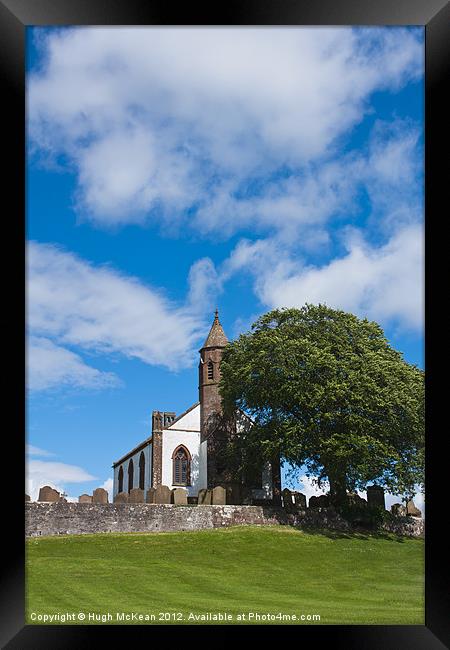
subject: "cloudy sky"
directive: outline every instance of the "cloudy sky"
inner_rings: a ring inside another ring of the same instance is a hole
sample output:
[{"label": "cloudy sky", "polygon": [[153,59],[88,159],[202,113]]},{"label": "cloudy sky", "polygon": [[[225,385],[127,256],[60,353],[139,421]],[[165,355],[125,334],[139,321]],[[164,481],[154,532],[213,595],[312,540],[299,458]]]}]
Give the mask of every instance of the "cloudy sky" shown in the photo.
[{"label": "cloudy sky", "polygon": [[28,489],[33,495],[44,482],[77,496],[100,485],[110,486],[111,463],[149,435],[152,409],[182,411],[197,400],[197,352],[209,329],[216,305],[230,339],[247,330],[257,316],[272,308],[322,302],[380,322],[393,345],[411,362],[423,368],[423,28],[104,28],[29,28],[27,65],[28,413]]}]

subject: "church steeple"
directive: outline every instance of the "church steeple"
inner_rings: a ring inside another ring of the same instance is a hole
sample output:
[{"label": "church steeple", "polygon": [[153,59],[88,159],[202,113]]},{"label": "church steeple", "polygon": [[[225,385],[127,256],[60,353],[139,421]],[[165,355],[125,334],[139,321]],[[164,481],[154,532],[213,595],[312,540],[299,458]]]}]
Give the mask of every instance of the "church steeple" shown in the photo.
[{"label": "church steeple", "polygon": [[204,344],[200,350],[199,377],[199,392],[201,428],[201,441],[205,440],[211,427],[212,423],[222,410],[221,399],[219,391],[220,371],[220,364],[224,349],[228,343],[228,339],[219,320],[218,311],[216,308],[213,323]]},{"label": "church steeple", "polygon": [[228,339],[219,320],[218,314],[218,310],[216,307],[215,313],[215,317],[209,333],[201,350],[203,350],[206,348],[225,347],[228,343]]}]

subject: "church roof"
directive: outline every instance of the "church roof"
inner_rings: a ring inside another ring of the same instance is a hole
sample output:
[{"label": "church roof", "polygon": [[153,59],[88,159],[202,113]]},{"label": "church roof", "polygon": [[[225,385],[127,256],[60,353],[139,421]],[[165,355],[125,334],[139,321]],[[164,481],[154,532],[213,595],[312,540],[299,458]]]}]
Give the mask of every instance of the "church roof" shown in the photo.
[{"label": "church roof", "polygon": [[215,347],[225,347],[228,343],[228,339],[223,329],[218,317],[218,311],[216,308],[215,313],[215,317],[211,328],[207,338],[202,348]]}]

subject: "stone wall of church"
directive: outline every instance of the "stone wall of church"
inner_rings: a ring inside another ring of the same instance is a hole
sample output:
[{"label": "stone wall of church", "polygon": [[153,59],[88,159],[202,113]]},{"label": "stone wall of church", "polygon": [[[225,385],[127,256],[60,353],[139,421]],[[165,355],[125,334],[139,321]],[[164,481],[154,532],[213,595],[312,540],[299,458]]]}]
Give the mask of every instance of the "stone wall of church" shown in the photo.
[{"label": "stone wall of church", "polygon": [[[49,502],[26,502],[26,535],[30,537],[71,534],[81,534],[115,532],[155,532],[188,531],[223,527],[235,525],[293,525],[300,528],[332,529],[346,531],[350,530],[350,525],[331,509],[309,508],[294,514],[286,512],[283,508],[270,506],[217,505],[211,506],[180,506],[164,504],[116,504]],[[411,536],[424,536],[424,523],[421,518],[411,517],[399,517],[393,533]]]}]

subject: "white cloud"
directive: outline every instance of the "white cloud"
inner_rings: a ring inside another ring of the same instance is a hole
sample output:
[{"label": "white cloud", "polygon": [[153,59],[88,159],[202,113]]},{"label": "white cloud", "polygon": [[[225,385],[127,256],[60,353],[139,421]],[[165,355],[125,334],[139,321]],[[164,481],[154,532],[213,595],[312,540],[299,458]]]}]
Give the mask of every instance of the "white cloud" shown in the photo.
[{"label": "white cloud", "polygon": [[44,390],[55,387],[69,386],[93,389],[100,389],[120,385],[120,380],[112,373],[102,372],[87,365],[80,356],[63,347],[55,345],[48,339],[40,337],[31,337],[28,342],[27,359],[28,389],[35,391]]},{"label": "white cloud", "polygon": [[211,302],[211,281],[214,287],[218,279],[208,277],[213,268],[209,260],[201,260],[191,269],[189,294],[185,305],[177,306],[156,289],[147,286],[135,278],[121,274],[112,268],[95,266],[76,256],[50,245],[31,242],[28,248],[28,326],[31,333],[28,358],[30,387],[34,389],[46,389],[53,386],[68,385],[92,388],[100,388],[119,385],[115,374],[100,371],[86,364],[79,354],[74,353],[65,346],[77,346],[77,350],[94,353],[116,354],[139,359],[145,363],[162,365],[170,369],[177,369],[191,365],[195,358],[194,348],[209,325],[203,321],[202,314],[207,306],[204,300]]},{"label": "white cloud", "polygon": [[290,256],[288,251],[280,246],[276,239],[260,240],[255,242],[241,241],[223,265],[222,269],[225,279],[244,268],[255,275],[255,290],[262,303],[270,308],[291,307],[302,307],[306,302],[316,304],[321,303],[378,321],[382,324],[395,324],[402,328],[417,331],[422,330],[424,317],[423,274],[423,227],[415,224],[402,227],[384,244],[379,245],[367,244],[357,230],[348,230],[345,242],[347,253],[322,266],[307,265]]},{"label": "white cloud", "polygon": [[[422,257],[420,228],[411,226],[422,219],[419,132],[416,125],[397,119],[389,123],[376,121],[366,149],[341,155],[339,138],[371,111],[369,97],[374,90],[395,90],[423,74],[423,50],[419,30],[324,28],[278,29],[78,28],[55,31],[43,39],[46,61],[28,80],[28,115],[31,139],[36,147],[66,159],[78,175],[77,203],[80,216],[108,226],[155,218],[226,238],[246,227],[268,238],[239,242],[229,259],[217,268],[207,256],[197,261],[189,272],[189,292],[183,305],[175,305],[159,290],[107,267],[97,267],[53,247],[31,244],[29,324],[37,342],[50,339],[47,364],[35,365],[34,385],[46,387],[46,381],[78,385],[113,385],[114,376],[97,370],[79,356],[80,351],[115,353],[175,369],[191,364],[194,345],[203,330],[201,309],[211,309],[226,280],[244,270],[254,275],[256,296],[267,306],[298,306],[306,302],[326,302],[384,322],[395,321],[403,327],[419,329],[422,322]],[[316,267],[307,262],[310,252],[330,253],[333,233],[327,226],[331,218],[347,224],[366,219],[366,242],[347,236],[347,253]],[[371,235],[382,233],[384,243],[371,243]],[[360,199],[363,192],[369,199],[366,209]]]},{"label": "white cloud", "polygon": [[[44,486],[48,485],[62,493],[68,485],[75,483],[82,483],[86,481],[91,481],[97,479],[80,467],[63,463],[38,460],[28,460],[26,464],[26,492],[34,501],[38,499],[39,493],[39,489]],[[71,496],[71,501],[75,498]]]},{"label": "white cloud", "polygon": [[[200,230],[207,231],[219,228],[222,235],[229,235],[236,230],[249,227],[256,231],[275,232],[278,240],[286,247],[298,246],[307,251],[329,244],[329,235],[325,229],[328,223],[333,219],[345,220],[350,223],[370,209],[373,228],[392,232],[402,224],[420,221],[422,217],[422,184],[419,180],[422,166],[420,139],[420,132],[417,127],[400,119],[389,123],[377,121],[372,130],[367,147],[342,155],[338,159],[322,160],[317,164],[311,164],[286,177],[278,177],[267,182],[257,191],[241,197],[236,196],[232,184],[224,183],[213,190],[208,201],[197,212],[195,222]],[[360,201],[362,192],[366,194],[369,200],[368,208]]]},{"label": "white cloud", "polygon": [[[178,220],[184,208],[200,206],[196,227],[223,229],[223,220],[211,220],[215,214],[237,207],[229,199],[243,180],[265,176],[283,165],[304,166],[331,152],[337,138],[361,120],[369,108],[368,98],[374,90],[397,89],[423,72],[423,50],[418,31],[393,28],[354,30],[347,28],[87,28],[59,30],[40,42],[45,44],[45,64],[28,79],[28,108],[29,132],[35,146],[56,156],[64,154],[78,174],[78,206],[82,215],[103,224],[145,221],[155,208],[169,220]],[[261,219],[274,223],[280,216],[268,206],[260,205]],[[277,198],[285,213],[297,212],[296,204],[288,199]]]},{"label": "white cloud", "polygon": [[26,454],[29,456],[48,457],[56,455],[46,450],[44,450],[38,447],[28,444],[26,446]]},{"label": "white cloud", "polygon": [[290,306],[301,306],[306,302],[323,303],[383,322],[397,322],[405,327],[420,330],[423,324],[423,235],[421,226],[407,226],[397,233],[384,246],[370,246],[358,237],[348,239],[348,254],[341,258],[332,260],[329,264],[322,267],[308,267],[280,278],[276,275],[267,278],[262,288],[262,296],[265,302],[273,307]]},{"label": "white cloud", "polygon": [[187,300],[194,310],[211,310],[218,305],[214,302],[222,290],[222,281],[217,272],[214,264],[210,258],[203,258],[198,260],[191,266],[188,279],[190,287]]}]

